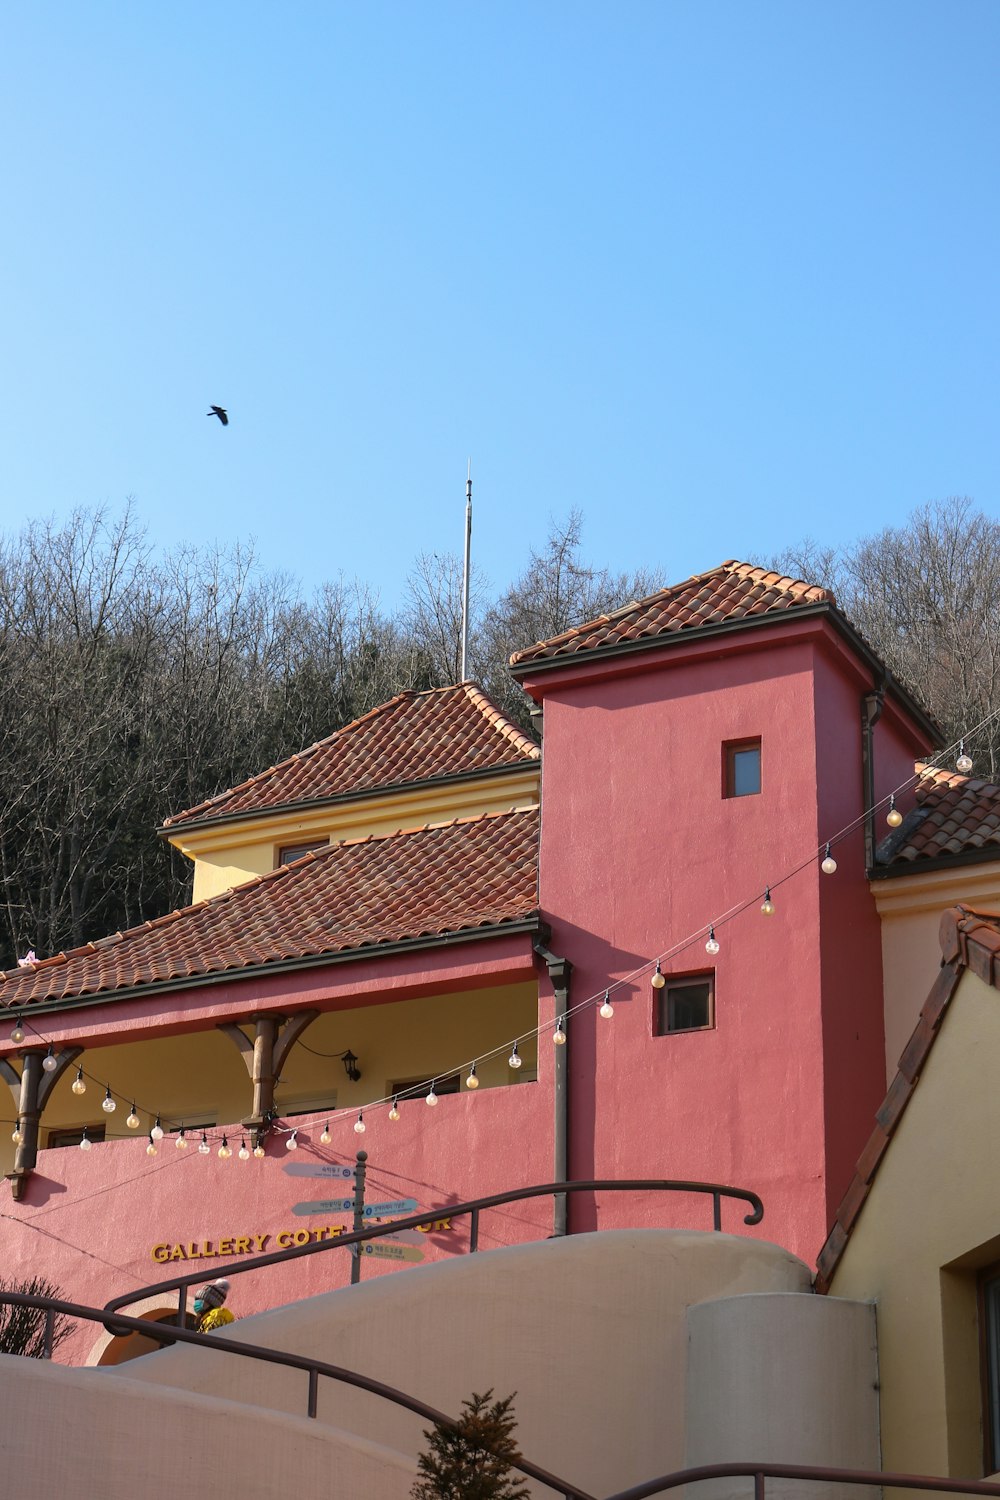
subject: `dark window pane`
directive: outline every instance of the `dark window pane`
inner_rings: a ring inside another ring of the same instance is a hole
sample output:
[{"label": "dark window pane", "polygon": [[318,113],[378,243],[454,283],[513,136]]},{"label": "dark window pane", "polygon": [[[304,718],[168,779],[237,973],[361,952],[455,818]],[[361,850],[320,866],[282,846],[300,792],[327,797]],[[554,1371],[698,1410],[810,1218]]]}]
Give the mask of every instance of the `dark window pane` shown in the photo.
[{"label": "dark window pane", "polygon": [[732,796],[740,796],[759,794],[761,787],[760,747],[753,747],[734,751],[732,758]]},{"label": "dark window pane", "polygon": [[712,1005],[713,984],[710,978],[669,982],[660,992],[658,1023],[659,1035],[711,1027],[713,1023]]}]

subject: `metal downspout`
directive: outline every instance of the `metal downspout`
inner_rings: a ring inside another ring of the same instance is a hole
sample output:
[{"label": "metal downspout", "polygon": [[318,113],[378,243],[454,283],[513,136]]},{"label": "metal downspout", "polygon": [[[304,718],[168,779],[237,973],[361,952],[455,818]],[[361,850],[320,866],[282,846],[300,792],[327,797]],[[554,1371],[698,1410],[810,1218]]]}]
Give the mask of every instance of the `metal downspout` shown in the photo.
[{"label": "metal downspout", "polygon": [[866,873],[870,872],[875,866],[875,778],[873,732],[882,712],[886,688],[885,678],[877,682],[873,691],[863,695],[861,700],[863,811],[865,820],[864,847]]},{"label": "metal downspout", "polygon": [[[553,1047],[554,1089],[554,1141],[553,1182],[568,1182],[569,1164],[569,1088],[568,1045]],[[566,1034],[572,964],[568,959],[558,957],[541,943],[535,943],[534,950],[545,963],[554,992],[555,1014]],[[555,1195],[553,1202],[553,1237],[563,1237],[569,1232],[567,1194]]]}]

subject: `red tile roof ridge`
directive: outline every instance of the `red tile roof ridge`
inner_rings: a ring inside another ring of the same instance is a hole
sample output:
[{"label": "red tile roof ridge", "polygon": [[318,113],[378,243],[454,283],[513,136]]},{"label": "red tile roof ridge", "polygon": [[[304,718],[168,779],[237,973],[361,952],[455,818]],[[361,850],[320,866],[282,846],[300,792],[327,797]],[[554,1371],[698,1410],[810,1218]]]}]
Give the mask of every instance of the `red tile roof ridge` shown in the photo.
[{"label": "red tile roof ridge", "polygon": [[1000,910],[975,910],[960,903],[943,910],[939,930],[942,964],[921,1010],[918,1021],[900,1057],[898,1068],[875,1118],[875,1128],[859,1158],[852,1180],[839,1206],[826,1241],[817,1258],[816,1291],[828,1293],[834,1275],[871,1188],[880,1165],[924,1069],[946,1012],[967,968],[992,987],[1000,991]]},{"label": "red tile roof ridge", "polygon": [[983,790],[1000,791],[1000,784],[987,778],[962,773],[943,767],[934,766],[930,763],[917,761],[915,765],[915,775],[919,778],[915,790],[918,798],[931,786],[960,787],[975,791]]},{"label": "red tile roof ridge", "polygon": [[[540,758],[539,746],[509,720],[475,682],[467,681],[428,689],[405,689],[319,740],[288,756],[264,770],[182,811],[164,818],[162,827],[166,829],[204,817],[215,807],[225,803],[235,796],[262,785],[277,772],[292,764],[306,762],[330,746],[338,739],[398,707],[402,703],[435,696],[461,692],[496,730],[527,757],[536,760]],[[374,793],[378,787],[366,788]]]}]

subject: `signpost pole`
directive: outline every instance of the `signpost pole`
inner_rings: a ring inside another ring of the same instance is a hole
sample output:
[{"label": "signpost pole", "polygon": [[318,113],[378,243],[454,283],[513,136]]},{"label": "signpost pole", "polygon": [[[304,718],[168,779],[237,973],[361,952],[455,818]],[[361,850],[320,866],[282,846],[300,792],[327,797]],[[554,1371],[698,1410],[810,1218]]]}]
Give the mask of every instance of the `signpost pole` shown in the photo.
[{"label": "signpost pole", "polygon": [[[358,1232],[365,1228],[364,1217],[365,1190],[367,1151],[357,1151],[353,1216],[353,1231]],[[357,1284],[360,1279],[361,1257],[359,1244],[352,1245],[351,1284]]]}]

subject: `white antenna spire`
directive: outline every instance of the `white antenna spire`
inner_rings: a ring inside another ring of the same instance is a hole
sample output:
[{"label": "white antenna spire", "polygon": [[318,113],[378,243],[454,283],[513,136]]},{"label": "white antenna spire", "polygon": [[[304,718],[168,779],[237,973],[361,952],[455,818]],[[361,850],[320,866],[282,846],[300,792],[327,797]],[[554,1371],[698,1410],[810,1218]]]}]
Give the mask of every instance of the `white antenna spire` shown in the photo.
[{"label": "white antenna spire", "polygon": [[467,681],[468,669],[468,639],[471,563],[472,503],[471,457],[468,462],[468,474],[466,488],[465,542],[464,559],[462,606],[461,645],[461,659],[460,680]]}]

